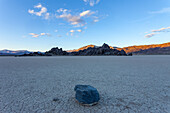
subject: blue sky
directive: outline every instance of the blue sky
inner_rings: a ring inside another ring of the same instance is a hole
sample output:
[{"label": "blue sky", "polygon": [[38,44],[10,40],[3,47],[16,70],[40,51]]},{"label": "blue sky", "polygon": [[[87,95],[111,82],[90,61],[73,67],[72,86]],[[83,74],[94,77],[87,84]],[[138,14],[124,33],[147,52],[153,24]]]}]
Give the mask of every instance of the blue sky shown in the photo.
[{"label": "blue sky", "polygon": [[105,42],[112,46],[124,47],[133,45],[156,44],[170,42],[170,0],[0,0],[0,50],[4,49],[19,50],[42,51],[46,51],[53,47],[61,47],[65,50],[74,49],[90,44],[101,45]]}]

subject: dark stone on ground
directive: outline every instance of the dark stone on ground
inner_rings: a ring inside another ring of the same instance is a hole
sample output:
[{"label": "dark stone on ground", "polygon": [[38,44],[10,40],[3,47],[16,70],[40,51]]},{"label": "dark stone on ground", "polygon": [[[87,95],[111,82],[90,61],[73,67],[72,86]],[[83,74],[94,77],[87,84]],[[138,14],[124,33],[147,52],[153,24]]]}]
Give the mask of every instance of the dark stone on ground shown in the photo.
[{"label": "dark stone on ground", "polygon": [[99,94],[96,88],[93,87],[89,85],[76,85],[74,89],[75,93],[76,91],[75,97],[78,102],[84,105],[93,105],[97,104],[100,99]]},{"label": "dark stone on ground", "polygon": [[60,100],[57,98],[53,98],[54,103],[55,102]]}]

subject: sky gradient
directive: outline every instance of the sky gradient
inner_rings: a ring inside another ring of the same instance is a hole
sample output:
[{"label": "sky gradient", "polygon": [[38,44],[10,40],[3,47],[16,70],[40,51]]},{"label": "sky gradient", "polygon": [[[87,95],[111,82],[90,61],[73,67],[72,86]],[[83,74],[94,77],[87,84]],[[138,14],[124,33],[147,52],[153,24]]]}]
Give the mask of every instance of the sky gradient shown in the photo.
[{"label": "sky gradient", "polygon": [[105,42],[112,46],[124,47],[133,45],[156,44],[170,42],[170,0],[0,0],[0,50],[4,49],[17,50],[44,51],[46,51],[56,46],[61,47],[65,50],[76,49],[83,46],[91,44],[101,45]]}]

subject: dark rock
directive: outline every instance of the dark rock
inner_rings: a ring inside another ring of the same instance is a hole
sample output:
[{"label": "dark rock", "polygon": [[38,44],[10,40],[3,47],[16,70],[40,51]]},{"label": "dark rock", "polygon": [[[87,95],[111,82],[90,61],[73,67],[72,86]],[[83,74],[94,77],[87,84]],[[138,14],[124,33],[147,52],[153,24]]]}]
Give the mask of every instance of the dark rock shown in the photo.
[{"label": "dark rock", "polygon": [[127,56],[126,52],[123,50],[120,51],[116,49],[112,48],[110,48],[110,46],[104,43],[102,46],[98,47],[90,47],[86,49],[80,50],[76,52],[67,52],[62,50],[62,48],[59,49],[58,47],[53,48],[50,50],[44,53],[35,52],[33,53],[21,55],[24,56],[100,56],[104,55],[106,56],[111,55],[126,56]]},{"label": "dark rock", "polygon": [[48,56],[61,55],[67,55],[68,53],[67,52],[62,50],[62,48],[59,49],[57,46],[56,48],[52,48],[52,49],[44,53]]},{"label": "dark rock", "polygon": [[131,56],[132,56],[132,53],[129,53],[126,55]]},{"label": "dark rock", "polygon": [[84,105],[93,105],[97,104],[100,99],[99,94],[96,88],[93,87],[89,85],[76,85],[74,89],[74,91],[76,91],[75,97],[79,103],[83,104]]},{"label": "dark rock", "polygon": [[[135,55],[170,55],[170,47],[154,47],[156,48],[152,48],[141,50],[139,50],[135,52],[132,53]],[[170,44],[170,43],[169,42],[169,44]]]},{"label": "dark rock", "polygon": [[104,43],[102,46],[102,48],[105,48],[110,49],[110,47],[106,44]]},{"label": "dark rock", "polygon": [[123,56],[127,56],[126,52],[122,49],[118,54],[118,55]]},{"label": "dark rock", "polygon": [[55,102],[60,100],[57,98],[53,98],[54,103]]},{"label": "dark rock", "polygon": [[86,49],[82,50],[81,50],[77,52],[73,52],[68,55],[77,56],[97,56],[106,55],[104,56],[111,55],[126,56],[127,55],[125,51],[123,50],[120,51],[116,49],[111,48],[106,44],[105,43],[100,47],[92,47],[94,48],[90,47]]}]

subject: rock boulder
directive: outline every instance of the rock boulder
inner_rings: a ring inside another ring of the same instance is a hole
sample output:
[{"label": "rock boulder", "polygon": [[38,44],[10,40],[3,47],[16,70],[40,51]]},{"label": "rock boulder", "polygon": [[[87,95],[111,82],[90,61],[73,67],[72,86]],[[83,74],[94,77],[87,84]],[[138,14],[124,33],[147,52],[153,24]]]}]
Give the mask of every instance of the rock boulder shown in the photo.
[{"label": "rock boulder", "polygon": [[76,91],[75,97],[78,102],[84,105],[91,105],[89,106],[97,104],[100,99],[99,94],[96,88],[93,87],[89,85],[76,85],[74,89],[75,93]]}]

